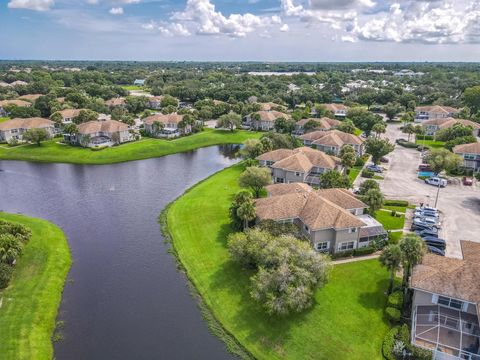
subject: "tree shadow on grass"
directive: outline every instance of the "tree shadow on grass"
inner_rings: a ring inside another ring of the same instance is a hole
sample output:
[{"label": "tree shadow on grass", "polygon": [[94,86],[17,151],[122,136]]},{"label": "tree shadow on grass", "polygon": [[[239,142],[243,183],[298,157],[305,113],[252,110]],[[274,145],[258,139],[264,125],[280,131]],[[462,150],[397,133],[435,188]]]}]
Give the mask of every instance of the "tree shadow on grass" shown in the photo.
[{"label": "tree shadow on grass", "polygon": [[[386,305],[388,296],[387,295],[387,291],[389,284],[389,278],[384,278],[378,280],[374,291],[361,293],[358,298],[359,304],[368,309],[375,310],[379,310],[379,311],[384,309]],[[389,322],[382,316],[382,320],[386,325]]]}]

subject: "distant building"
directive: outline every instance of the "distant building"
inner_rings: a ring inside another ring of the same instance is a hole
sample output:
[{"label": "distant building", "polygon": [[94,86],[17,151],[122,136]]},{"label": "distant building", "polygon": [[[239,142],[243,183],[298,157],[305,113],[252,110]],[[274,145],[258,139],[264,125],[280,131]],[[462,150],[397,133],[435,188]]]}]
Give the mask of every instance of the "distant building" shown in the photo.
[{"label": "distant building", "polygon": [[132,83],[136,86],[143,86],[145,85],[145,81],[147,80],[144,79],[135,79],[134,83]]},{"label": "distant building", "polygon": [[268,111],[264,110],[256,112],[245,117],[244,124],[249,126],[256,130],[269,131],[274,129],[275,121],[276,119],[281,118],[290,119],[290,115],[285,113],[273,110]]},{"label": "distant building", "polygon": [[105,102],[105,105],[110,108],[119,107],[124,107],[126,104],[126,99],[122,97],[116,97],[118,98],[113,98]]},{"label": "distant building", "polygon": [[74,118],[77,118],[75,117],[79,116],[81,109],[66,109],[58,111],[62,118],[61,123],[64,124],[68,124],[73,122]]},{"label": "distant building", "polygon": [[8,115],[6,110],[4,108],[10,105],[14,105],[20,107],[31,107],[32,105],[32,103],[28,101],[22,100],[17,100],[19,99],[15,100],[4,100],[0,101],[0,116],[4,116]]},{"label": "distant building", "polygon": [[449,118],[453,117],[461,111],[459,109],[447,106],[434,105],[430,106],[421,106],[415,108],[415,122],[422,122],[426,120],[441,119]]},{"label": "distant building", "polygon": [[330,130],[337,127],[341,124],[341,122],[337,120],[328,118],[327,117],[324,117],[320,118],[312,118],[302,119],[296,122],[295,131],[295,135],[300,135],[305,133],[305,129],[304,128],[307,123],[312,122],[316,123],[316,128],[311,130],[311,131],[316,130],[320,130],[325,131]]},{"label": "distant building", "polygon": [[[320,105],[329,111],[333,112],[334,116],[340,118],[345,118],[349,107],[346,106],[342,104],[332,103],[328,104],[322,104]],[[316,113],[315,107],[311,110],[315,112],[314,116]]]},{"label": "distant building", "polygon": [[472,143],[466,144],[458,145],[453,148],[453,152],[463,158],[464,162],[463,166],[466,168],[471,169],[476,172],[480,171],[480,143]]},{"label": "distant building", "polygon": [[407,69],[404,69],[394,73],[393,75],[397,77],[403,78],[404,77],[421,77],[425,75],[425,73],[421,72],[415,72],[411,70]]},{"label": "distant building", "polygon": [[42,118],[35,117],[33,118],[17,118],[13,119],[0,123],[0,142],[7,142],[13,139],[21,141],[25,132],[31,129],[45,129],[49,135],[49,136],[53,136],[55,132],[54,122],[50,120]]},{"label": "distant building", "polygon": [[44,95],[42,94],[28,94],[26,95],[25,95],[18,97],[18,99],[32,102],[33,103],[40,97]]},{"label": "distant building", "polygon": [[165,96],[155,96],[147,98],[147,107],[150,109],[158,110],[161,109],[161,102],[164,97]]}]

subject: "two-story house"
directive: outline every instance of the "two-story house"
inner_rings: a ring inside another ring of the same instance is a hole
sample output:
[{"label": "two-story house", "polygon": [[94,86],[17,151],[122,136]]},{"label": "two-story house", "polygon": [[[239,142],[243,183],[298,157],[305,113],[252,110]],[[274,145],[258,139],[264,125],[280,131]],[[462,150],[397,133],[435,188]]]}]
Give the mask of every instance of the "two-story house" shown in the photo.
[{"label": "two-story house", "polygon": [[117,145],[132,140],[128,125],[124,123],[114,120],[97,121],[90,121],[78,125],[78,133],[74,134],[64,134],[65,141],[75,145],[79,145],[84,147],[107,146]]},{"label": "two-story house", "polygon": [[340,159],[317,150],[307,147],[292,149],[279,149],[268,152],[257,157],[260,165],[269,167],[272,171],[272,175],[274,183],[292,183],[301,182],[313,185],[319,185],[320,181],[319,176],[323,173],[333,170],[337,170],[343,173],[343,169]]},{"label": "two-story house", "polygon": [[62,118],[61,121],[62,124],[69,124],[73,122],[74,118],[78,117],[80,113],[81,109],[65,109],[57,112],[61,117]]},{"label": "two-story house", "polygon": [[159,110],[161,109],[161,103],[164,97],[165,96],[155,96],[147,98],[146,102],[147,102],[146,106],[150,109]]},{"label": "two-story house", "polygon": [[475,172],[480,171],[480,143],[471,143],[469,144],[464,144],[455,146],[452,151],[463,158],[464,162],[463,167],[474,170]]},{"label": "two-story house", "polygon": [[170,138],[179,136],[185,134],[191,133],[192,128],[189,124],[182,127],[182,123],[184,116],[176,113],[171,113],[169,114],[156,114],[148,117],[144,119],[145,130],[150,136],[157,137],[163,137]]},{"label": "two-story house", "polygon": [[349,107],[346,106],[342,104],[332,103],[328,104],[321,104],[320,106],[333,113],[335,117],[341,118],[345,118],[347,114]]},{"label": "two-story house", "polygon": [[480,243],[468,241],[460,241],[464,259],[447,258],[431,254],[425,255],[422,263],[414,267],[410,285],[414,292],[412,303],[412,325],[411,340],[414,345],[434,351],[433,359],[480,359],[480,326],[479,322],[480,312]]},{"label": "two-story house", "polygon": [[449,117],[447,118],[440,118],[436,119],[426,120],[422,122],[422,126],[424,129],[426,135],[435,135],[437,131],[448,128],[452,127],[457,124],[459,124],[472,127],[474,136],[480,136],[480,124],[470,120],[462,119],[457,119]]},{"label": "two-story house", "polygon": [[28,101],[22,100],[16,99],[18,100],[4,100],[0,101],[0,116],[4,116],[8,115],[8,114],[5,108],[9,106],[27,107],[31,107],[32,103]]},{"label": "two-story house", "polygon": [[266,111],[262,110],[257,112],[256,112],[246,116],[244,120],[244,125],[249,126],[254,129],[264,131],[269,131],[274,129],[275,121],[276,119],[281,118],[290,119],[291,117],[290,115],[285,113],[274,110]]},{"label": "two-story house", "polygon": [[33,118],[16,118],[0,123],[0,142],[8,142],[14,139],[19,141],[23,140],[23,134],[27,131],[31,129],[45,129],[50,137],[54,136],[55,131],[54,122],[50,120],[42,118],[35,117]]},{"label": "two-story house", "polygon": [[459,109],[447,106],[434,105],[430,106],[421,106],[415,108],[415,117],[414,122],[422,122],[427,120],[438,119],[448,118],[453,117],[461,111]]},{"label": "two-story house", "polygon": [[300,137],[305,145],[314,147],[319,150],[324,152],[331,153],[338,156],[343,146],[347,145],[351,145],[354,149],[358,157],[364,155],[364,140],[360,137],[353,134],[346,133],[338,130],[330,130],[328,131],[316,131],[305,134]]},{"label": "two-story house", "polygon": [[322,131],[327,131],[337,127],[342,123],[338,120],[332,119],[325,117],[320,118],[312,118],[302,119],[296,122],[295,129],[295,134],[300,135],[305,133],[305,125],[310,122],[314,122],[316,125],[314,129],[308,130],[311,131],[315,130]]}]

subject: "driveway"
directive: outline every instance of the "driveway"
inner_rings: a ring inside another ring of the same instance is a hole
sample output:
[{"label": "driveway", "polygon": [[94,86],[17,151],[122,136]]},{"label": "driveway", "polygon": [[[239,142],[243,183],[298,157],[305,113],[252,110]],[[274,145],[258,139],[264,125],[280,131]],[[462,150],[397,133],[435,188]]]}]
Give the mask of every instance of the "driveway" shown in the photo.
[{"label": "driveway", "polygon": [[[447,256],[461,258],[460,240],[480,241],[479,235],[480,229],[480,191],[477,184],[473,186],[464,186],[460,181],[455,184],[449,184],[446,188],[440,189],[437,207],[442,212],[442,228],[439,235],[447,241]],[[379,181],[382,191],[387,198],[396,199],[404,199],[415,204],[423,203],[434,206],[438,188],[426,184],[416,176],[418,166],[422,155],[417,150],[404,148],[396,145],[394,151],[389,156],[390,162],[383,181]],[[398,130],[399,125],[388,124],[386,136],[393,142],[399,137],[407,137]]]}]

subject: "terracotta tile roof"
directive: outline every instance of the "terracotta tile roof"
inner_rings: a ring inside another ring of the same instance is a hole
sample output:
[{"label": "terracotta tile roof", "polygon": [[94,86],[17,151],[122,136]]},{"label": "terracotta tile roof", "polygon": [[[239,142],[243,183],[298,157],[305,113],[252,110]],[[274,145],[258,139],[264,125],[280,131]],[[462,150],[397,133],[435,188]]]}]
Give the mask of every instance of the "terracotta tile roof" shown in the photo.
[{"label": "terracotta tile roof", "polygon": [[0,123],[0,131],[15,129],[20,129],[20,128],[24,129],[41,128],[54,127],[54,122],[50,120],[37,117],[32,118],[16,118]]},{"label": "terracotta tile roof", "polygon": [[439,127],[440,129],[447,128],[451,127],[456,124],[461,124],[466,126],[470,126],[475,129],[480,129],[480,124],[466,119],[457,119],[449,117],[450,118],[442,118],[427,120],[423,122],[422,123],[423,126],[434,125]]},{"label": "terracotta tile roof", "polygon": [[453,152],[457,154],[480,154],[480,143],[476,142],[478,143],[473,143],[458,145],[453,148]]},{"label": "terracotta tile roof", "polygon": [[422,263],[414,267],[411,280],[411,286],[416,289],[422,290],[478,304],[480,304],[480,243],[468,241],[461,241],[462,250],[464,255],[464,259],[458,259],[443,257],[431,254],[425,255]]},{"label": "terracotta tile roof", "polygon": [[265,103],[258,103],[260,106],[260,110],[263,111],[270,111],[274,108],[286,108],[283,106],[272,102],[269,102]]},{"label": "terracotta tile roof", "polygon": [[0,82],[0,87],[9,87],[12,86],[8,83],[1,81]]},{"label": "terracotta tile roof", "polygon": [[63,118],[72,118],[77,117],[80,113],[81,109],[66,109],[58,111]]},{"label": "terracotta tile roof", "polygon": [[272,166],[274,168],[284,169],[284,170],[300,172],[305,173],[309,173],[313,166],[313,165],[309,159],[304,153],[298,152],[279,161],[275,162]]},{"label": "terracotta tile roof", "polygon": [[124,123],[114,120],[108,120],[104,121],[91,121],[83,123],[78,125],[78,129],[79,133],[84,135],[88,134],[92,134],[100,132],[111,133],[123,131],[128,130],[128,125]]},{"label": "terracotta tile roof", "polygon": [[303,140],[308,140],[315,144],[330,146],[342,146],[346,144],[355,145],[359,145],[363,144],[364,140],[358,136],[337,130],[331,130],[327,131],[316,131],[302,135],[300,138]]},{"label": "terracotta tile roof", "polygon": [[272,161],[274,162],[279,161],[285,158],[294,154],[294,150],[288,149],[278,149],[263,154],[259,156],[255,159],[265,161]]},{"label": "terracotta tile roof", "polygon": [[269,219],[277,221],[289,219],[299,219],[312,230],[317,230],[333,228],[338,230],[353,227],[360,227],[366,224],[344,209],[314,192],[309,193],[293,193],[277,196],[273,196],[256,200],[256,207],[257,217],[261,220],[265,220]]},{"label": "terracotta tile roof", "polygon": [[289,149],[280,149],[265,153],[258,157],[257,160],[270,161],[274,161],[273,168],[279,168],[291,171],[297,171],[307,173],[314,167],[317,167],[327,169],[335,169],[336,166],[341,163],[340,159],[336,157],[328,155],[326,153],[307,147],[302,147],[291,150]]},{"label": "terracotta tile roof", "polygon": [[113,98],[105,102],[105,105],[110,107],[115,106],[121,106],[125,104],[125,98],[119,97],[117,98]]},{"label": "terracotta tile roof", "polygon": [[40,97],[44,95],[41,94],[29,94],[25,95],[18,97],[18,99],[23,100],[34,102],[35,101]]},{"label": "terracotta tile roof", "polygon": [[147,100],[149,102],[161,102],[164,97],[163,95],[159,95],[161,96],[156,96],[148,97]]},{"label": "terracotta tile roof", "polygon": [[329,130],[330,129],[339,126],[341,122],[337,120],[332,119],[325,117],[321,117],[323,118],[309,118],[300,120],[296,123],[297,125],[302,127],[309,122],[312,121],[316,122],[318,124],[318,128]]},{"label": "terracotta tile roof", "polygon": [[416,107],[415,110],[417,112],[425,112],[444,113],[446,114],[451,113],[457,113],[461,111],[459,109],[447,106],[433,105],[431,106],[424,106]]},{"label": "terracotta tile roof", "polygon": [[23,86],[28,85],[28,82],[23,81],[19,80],[15,81],[9,84],[12,86]]},{"label": "terracotta tile roof", "polygon": [[357,198],[349,191],[345,189],[334,188],[332,189],[321,189],[317,190],[317,194],[326,199],[332,202],[345,209],[352,209],[367,208],[368,206]]},{"label": "terracotta tile roof", "polygon": [[259,111],[254,114],[259,114],[261,122],[262,121],[269,122],[274,122],[277,118],[281,118],[282,117],[288,119],[290,118],[290,115],[277,111],[273,111],[275,110],[271,111]]},{"label": "terracotta tile roof", "polygon": [[321,104],[321,106],[322,106],[328,110],[334,112],[334,113],[338,111],[346,111],[350,108],[342,104],[329,103],[331,104]]},{"label": "terracotta tile roof", "polygon": [[32,103],[28,101],[20,100],[16,99],[18,100],[6,100],[0,101],[0,107],[2,107],[8,105],[15,105],[21,107],[28,107],[32,106]]},{"label": "terracotta tile roof", "polygon": [[266,186],[267,193],[271,196],[276,196],[289,194],[294,193],[308,193],[314,191],[308,184],[302,183],[293,183],[287,184],[283,183],[281,184],[273,184]]},{"label": "terracotta tile roof", "polygon": [[172,113],[168,114],[156,114],[148,117],[144,119],[144,123],[147,124],[151,125],[155,122],[160,122],[164,124],[173,124],[171,123],[177,124],[181,121],[183,120],[183,115],[180,115],[176,113]]}]

